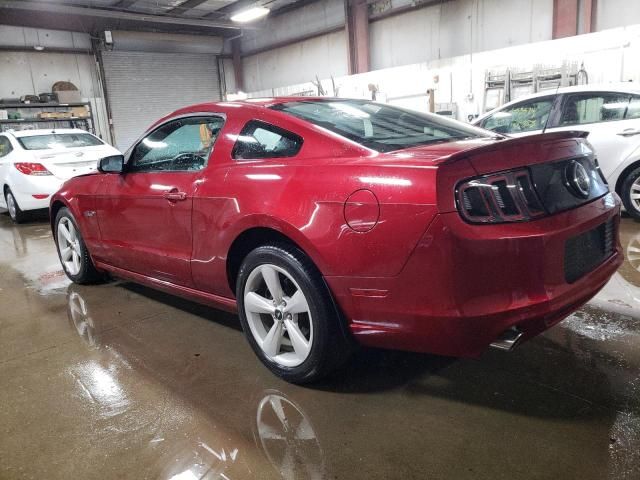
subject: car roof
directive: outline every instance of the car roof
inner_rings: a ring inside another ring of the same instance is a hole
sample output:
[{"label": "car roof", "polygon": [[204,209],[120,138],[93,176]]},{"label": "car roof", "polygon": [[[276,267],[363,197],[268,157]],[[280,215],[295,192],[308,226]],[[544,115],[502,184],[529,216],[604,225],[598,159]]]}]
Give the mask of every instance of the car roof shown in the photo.
[{"label": "car roof", "polygon": [[473,121],[474,124],[492,114],[505,108],[523,101],[559,94],[590,92],[606,92],[640,94],[640,84],[629,82],[622,82],[618,83],[609,83],[599,84],[579,85],[546,90],[532,94],[519,97],[492,110],[483,114]]},{"label": "car roof", "polygon": [[23,130],[9,130],[2,133],[8,133],[17,138],[33,136],[53,134],[57,134],[90,133],[86,131],[81,129],[59,128],[61,129],[45,129]]},{"label": "car roof", "polygon": [[302,96],[284,96],[282,97],[266,97],[250,98],[243,100],[239,101],[240,103],[254,105],[258,105],[266,107],[283,103],[297,101],[315,101],[338,100],[348,100],[335,97]]},{"label": "car roof", "polygon": [[[280,97],[263,97],[251,98],[240,100],[213,102],[208,102],[196,105],[199,107],[207,107],[211,108],[216,107],[237,107],[241,106],[246,107],[259,107],[268,108],[279,104],[298,101],[315,101],[319,102],[328,101],[346,101],[350,100],[367,101],[366,99],[357,99],[333,97],[305,96],[284,96]],[[179,112],[185,109],[180,109]],[[191,106],[191,108],[196,106]]]}]

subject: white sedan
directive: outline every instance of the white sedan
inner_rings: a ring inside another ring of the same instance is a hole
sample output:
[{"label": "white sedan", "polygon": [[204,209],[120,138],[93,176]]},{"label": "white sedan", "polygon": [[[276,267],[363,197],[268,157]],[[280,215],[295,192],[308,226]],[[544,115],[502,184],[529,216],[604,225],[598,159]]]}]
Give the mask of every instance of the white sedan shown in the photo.
[{"label": "white sedan", "polygon": [[640,86],[636,84],[628,84],[616,85],[584,85],[551,90],[520,98],[504,105],[476,119],[473,123],[483,128],[513,136],[527,135],[539,133],[546,127],[547,132],[567,130],[580,130],[589,132],[588,140],[594,147],[600,167],[611,188],[619,194],[628,213],[636,219],[640,219]]},{"label": "white sedan", "polygon": [[2,190],[0,197],[0,207],[8,210],[13,222],[22,223],[26,218],[25,211],[48,208],[50,196],[58,190],[64,181],[75,176],[95,172],[99,158],[121,154],[118,150],[86,131],[77,129],[58,129],[54,130],[32,130],[0,132],[0,183]]}]

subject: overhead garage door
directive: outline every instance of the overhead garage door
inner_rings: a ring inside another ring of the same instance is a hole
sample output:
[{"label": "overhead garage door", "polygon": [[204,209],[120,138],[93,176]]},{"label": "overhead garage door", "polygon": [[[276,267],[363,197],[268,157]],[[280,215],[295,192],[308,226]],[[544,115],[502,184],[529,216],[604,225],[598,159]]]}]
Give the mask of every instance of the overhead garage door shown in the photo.
[{"label": "overhead garage door", "polygon": [[116,145],[123,152],[154,122],[163,116],[179,108],[195,103],[210,101],[218,101],[221,97],[216,56],[209,54],[135,52],[128,51],[104,51],[103,58],[107,93],[111,109]]}]

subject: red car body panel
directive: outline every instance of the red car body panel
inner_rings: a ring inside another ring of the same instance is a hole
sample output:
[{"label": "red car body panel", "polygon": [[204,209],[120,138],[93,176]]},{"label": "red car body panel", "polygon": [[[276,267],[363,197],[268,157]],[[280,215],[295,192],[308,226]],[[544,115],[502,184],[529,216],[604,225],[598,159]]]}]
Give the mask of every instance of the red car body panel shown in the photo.
[{"label": "red car body panel", "polygon": [[[562,319],[596,294],[620,265],[623,257],[617,237],[615,254],[596,269],[571,285],[563,277],[564,241],[613,218],[619,218],[620,202],[613,193],[577,208],[528,222],[491,225],[470,225],[455,211],[454,188],[460,180],[491,172],[566,158],[583,153],[584,141],[574,131],[508,140],[484,138],[439,144],[380,154],[294,117],[264,107],[281,100],[262,103],[225,103],[196,105],[176,112],[157,123],[188,113],[212,113],[227,117],[206,167],[202,171],[87,175],[69,180],[52,199],[52,210],[63,204],[71,208],[96,266],[142,283],[233,311],[235,297],[228,276],[228,255],[234,241],[253,228],[271,229],[289,238],[307,254],[322,273],[356,340],[368,345],[461,356],[477,356],[507,328],[516,325],[531,337]],[[296,157],[235,161],[230,153],[241,128],[251,119],[259,119],[294,132],[305,140]],[[175,202],[164,197],[170,191],[184,192],[186,200]]]}]

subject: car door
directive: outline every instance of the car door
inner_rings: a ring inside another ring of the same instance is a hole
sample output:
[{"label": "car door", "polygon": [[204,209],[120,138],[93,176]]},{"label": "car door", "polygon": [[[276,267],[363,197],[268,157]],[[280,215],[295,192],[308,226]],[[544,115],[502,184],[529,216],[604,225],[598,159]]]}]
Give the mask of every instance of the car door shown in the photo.
[{"label": "car door", "polygon": [[480,127],[500,133],[515,136],[521,136],[539,133],[543,130],[548,120],[555,110],[557,95],[549,95],[547,96],[537,97],[519,102],[495,112],[479,122]]},{"label": "car door", "polygon": [[[14,150],[8,137],[0,134],[0,186],[5,185],[8,173],[12,160]],[[0,191],[0,208],[6,208],[6,201],[4,193]]]},{"label": "car door", "polygon": [[224,122],[223,116],[213,115],[195,115],[171,120],[156,127],[136,144],[128,153],[123,173],[118,175],[106,175],[101,194],[96,201],[98,219],[107,262],[114,266],[182,286],[193,286],[190,263],[192,251],[192,212],[193,198],[212,151],[215,140]]},{"label": "car door", "polygon": [[557,123],[548,131],[580,130],[589,132],[588,141],[594,146],[600,167],[607,178],[615,171],[617,166],[621,163],[633,152],[640,147],[640,96],[617,92],[601,92],[566,93],[562,101],[561,113]]}]

